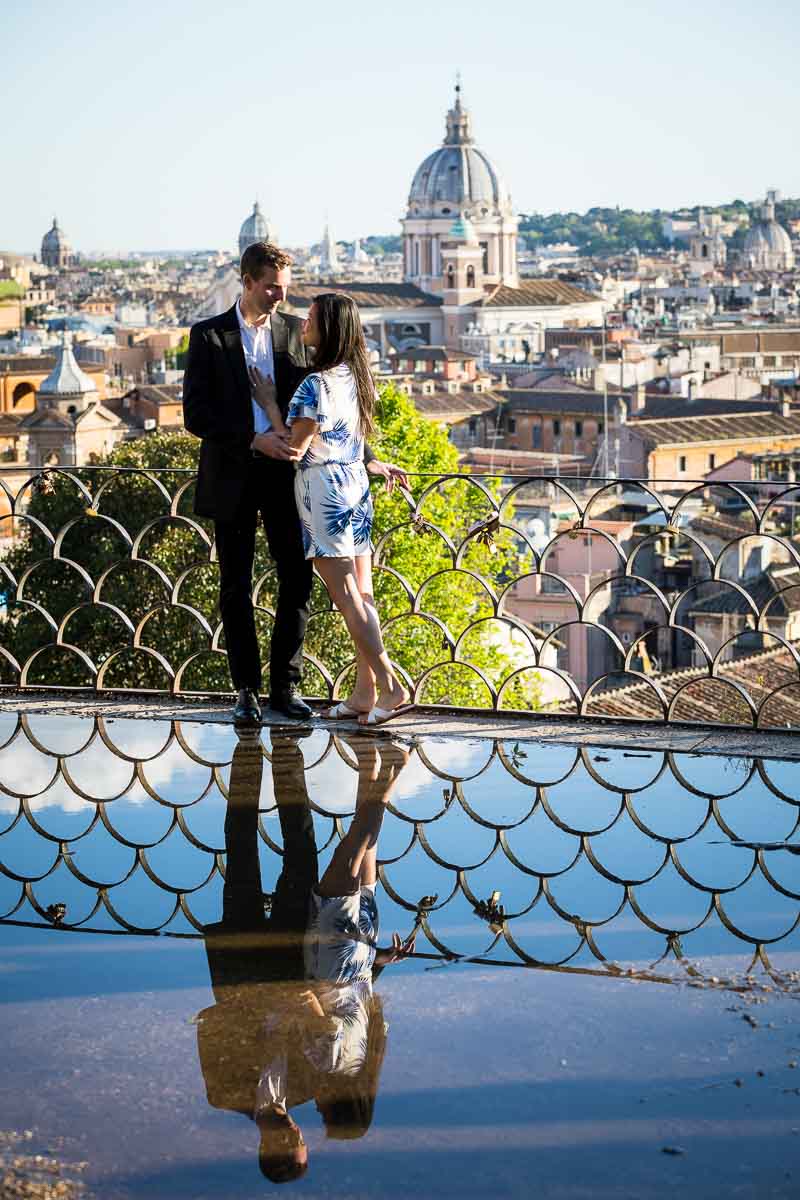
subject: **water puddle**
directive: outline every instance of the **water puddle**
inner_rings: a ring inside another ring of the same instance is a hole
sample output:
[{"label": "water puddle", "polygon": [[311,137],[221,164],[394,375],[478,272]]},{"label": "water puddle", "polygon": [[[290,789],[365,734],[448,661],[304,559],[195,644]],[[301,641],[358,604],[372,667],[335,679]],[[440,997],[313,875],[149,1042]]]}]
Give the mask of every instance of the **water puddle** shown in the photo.
[{"label": "water puddle", "polygon": [[33,715],[0,718],[0,912],[4,1013],[0,1156],[19,1146],[101,1198],[258,1195],[282,1181],[311,1196],[528,1196],[534,1179],[553,1197],[669,1195],[679,1185],[705,1196],[795,1195],[800,1159],[800,1033],[800,766],[793,762],[485,739],[371,737],[313,728],[238,736],[229,725]]}]

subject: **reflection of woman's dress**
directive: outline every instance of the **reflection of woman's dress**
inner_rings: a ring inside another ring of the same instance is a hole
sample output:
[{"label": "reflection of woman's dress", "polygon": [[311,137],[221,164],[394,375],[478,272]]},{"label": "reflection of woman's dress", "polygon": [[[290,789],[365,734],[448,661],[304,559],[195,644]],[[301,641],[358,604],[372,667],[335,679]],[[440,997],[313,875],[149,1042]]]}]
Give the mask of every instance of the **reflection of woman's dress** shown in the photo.
[{"label": "reflection of woman's dress", "polygon": [[374,886],[365,885],[352,895],[336,897],[320,897],[314,889],[311,894],[311,912],[304,948],[306,978],[310,980],[326,981],[332,986],[323,992],[322,1003],[331,1024],[331,1031],[326,1043],[318,1043],[315,1061],[320,1070],[355,1075],[363,1066],[367,1051],[369,1015],[379,924],[379,919]]},{"label": "reflection of woman's dress", "polygon": [[[309,922],[304,943],[305,973],[307,982],[330,985],[319,989],[319,997],[327,1019],[327,1028],[306,1028],[293,1038],[294,1048],[320,1076],[357,1075],[365,1065],[368,1053],[370,1012],[379,921],[374,885],[364,885],[356,894],[340,897],[321,897],[312,890]],[[266,1105],[286,1102],[289,1049],[284,1046],[275,1056],[267,1061],[259,1079],[257,1109]],[[285,1014],[276,1013],[263,1022],[267,1034],[279,1026]]]},{"label": "reflection of woman's dress", "polygon": [[343,365],[309,375],[296,390],[288,411],[287,425],[300,418],[310,418],[318,423],[313,439],[296,472],[295,497],[301,523],[306,557],[354,557],[372,553],[370,538],[373,516],[368,476],[363,461],[364,443],[359,424],[356,384],[349,367]]}]

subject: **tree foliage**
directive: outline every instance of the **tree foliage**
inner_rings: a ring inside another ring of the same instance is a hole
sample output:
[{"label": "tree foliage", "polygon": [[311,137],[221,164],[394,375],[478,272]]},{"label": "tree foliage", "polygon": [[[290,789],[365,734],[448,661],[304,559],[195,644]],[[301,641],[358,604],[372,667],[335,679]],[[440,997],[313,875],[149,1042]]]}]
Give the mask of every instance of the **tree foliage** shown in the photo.
[{"label": "tree foliage", "polygon": [[[521,214],[519,232],[531,249],[551,243],[571,242],[585,255],[609,255],[628,252],[635,247],[642,251],[656,251],[669,245],[662,232],[662,223],[666,217],[690,216],[696,219],[701,207],[707,216],[717,212],[725,221],[747,217],[750,224],[759,219],[763,197],[749,202],[737,199],[727,204],[698,206],[678,211],[661,210],[639,211],[628,209],[593,207],[584,213],[568,212]],[[776,217],[781,224],[800,218],[800,198],[784,198],[776,204]],[[747,227],[746,221],[732,237],[729,244],[735,248],[742,240]]]},{"label": "tree foliage", "polygon": [[[53,647],[55,636],[104,670],[104,687],[165,689],[172,685],[170,671],[187,662],[179,683],[182,691],[229,691],[230,684],[221,633],[214,649],[210,639],[218,624],[218,569],[210,560],[213,524],[191,514],[199,442],[186,433],[156,433],[119,445],[91,471],[47,472],[34,479],[24,519],[14,521],[16,540],[1,562],[8,579],[8,606],[0,622],[0,644],[20,663],[45,646],[31,666],[29,682],[77,686],[91,683],[91,668],[75,650]],[[429,672],[420,700],[458,705],[490,705],[492,696],[473,666],[496,688],[518,668],[533,666],[526,637],[495,618],[486,580],[495,593],[529,567],[526,550],[511,531],[487,529],[500,499],[496,490],[486,494],[466,477],[435,485],[437,475],[458,471],[458,455],[443,429],[420,417],[409,398],[391,386],[381,389],[376,453],[415,473],[411,487],[416,501],[426,493],[415,521],[407,497],[375,487],[375,593],[390,655],[410,680]],[[346,689],[354,653],[340,614],[332,610],[322,583],[316,578],[306,642],[309,660],[303,683],[307,694],[326,695],[329,681],[339,679],[339,693]],[[258,533],[254,576],[257,624],[265,660],[277,579],[262,534]],[[516,677],[503,694],[503,707],[537,708],[542,691],[537,673],[529,668]],[[472,530],[455,570],[452,558]],[[13,678],[6,662],[4,681]]]}]

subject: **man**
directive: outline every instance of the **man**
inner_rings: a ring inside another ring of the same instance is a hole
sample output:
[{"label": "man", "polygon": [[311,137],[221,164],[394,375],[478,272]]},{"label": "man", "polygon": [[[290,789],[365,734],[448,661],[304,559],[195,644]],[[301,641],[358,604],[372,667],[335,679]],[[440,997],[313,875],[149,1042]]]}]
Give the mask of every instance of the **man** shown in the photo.
[{"label": "man", "polygon": [[[240,726],[260,722],[261,665],[251,595],[256,526],[259,513],[278,575],[278,592],[270,649],[270,707],[291,718],[307,719],[312,711],[299,694],[303,646],[312,582],[312,563],[305,559],[293,492],[295,452],[272,429],[266,412],[258,405],[250,381],[256,372],[273,380],[280,411],[285,415],[295,389],[312,368],[301,340],[302,319],[280,310],[291,281],[291,256],[271,243],[257,242],[247,248],[241,258],[242,295],[230,310],[192,326],[183,389],[184,427],[202,440],[194,509],[197,515],[213,519],[220,574],[220,608],[233,687],[238,694],[233,720]],[[364,458],[369,472],[391,481],[402,474],[389,464],[379,463],[368,448]],[[253,438],[259,434],[260,453],[252,449]]]},{"label": "man", "polygon": [[303,945],[311,892],[317,881],[317,850],[299,737],[310,735],[310,730],[292,737],[271,733],[272,776],[283,845],[282,866],[266,916],[259,857],[259,806],[264,760],[257,731],[242,729],[232,759],[225,820],[226,862],[221,920],[203,928],[215,1003],[197,1016],[198,1051],[210,1106],[243,1113],[257,1123],[260,1135],[259,1163],[263,1173],[276,1183],[298,1178],[306,1171],[308,1154],[303,1136],[288,1109],[314,1098],[317,1073],[295,1046],[300,1031],[315,1020],[304,983]]}]

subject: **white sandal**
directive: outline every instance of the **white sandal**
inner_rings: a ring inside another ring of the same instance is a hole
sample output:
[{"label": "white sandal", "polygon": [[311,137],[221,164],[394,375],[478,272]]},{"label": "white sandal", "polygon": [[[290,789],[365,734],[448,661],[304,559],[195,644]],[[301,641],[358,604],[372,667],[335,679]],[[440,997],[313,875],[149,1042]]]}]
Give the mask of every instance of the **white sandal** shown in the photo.
[{"label": "white sandal", "polygon": [[323,719],[336,721],[349,720],[355,720],[364,714],[364,710],[355,709],[344,701],[338,703],[322,714]]},{"label": "white sandal", "polygon": [[413,710],[415,706],[411,703],[404,703],[392,709],[384,709],[376,705],[366,715],[366,720],[359,719],[359,725],[373,727],[382,725],[400,716]]}]

